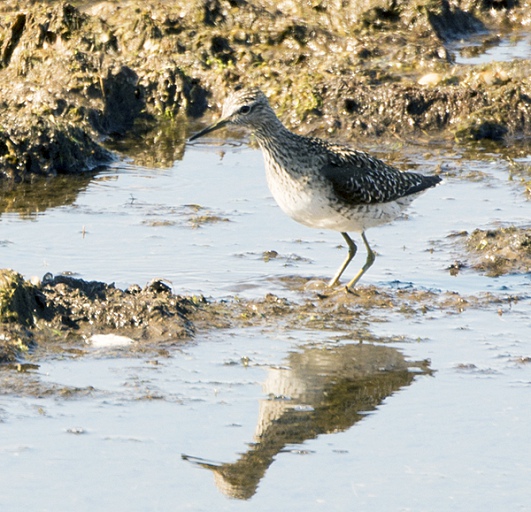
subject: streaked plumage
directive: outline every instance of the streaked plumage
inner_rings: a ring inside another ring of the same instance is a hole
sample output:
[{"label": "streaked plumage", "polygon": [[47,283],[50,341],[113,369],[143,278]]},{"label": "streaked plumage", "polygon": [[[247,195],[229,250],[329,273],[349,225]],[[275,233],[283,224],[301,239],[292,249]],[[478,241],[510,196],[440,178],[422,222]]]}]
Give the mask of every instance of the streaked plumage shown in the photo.
[{"label": "streaked plumage", "polygon": [[438,184],[441,180],[438,176],[426,176],[413,172],[403,172],[366,153],[341,145],[330,143],[318,138],[301,136],[289,131],[276,116],[264,94],[255,88],[236,91],[227,98],[224,104],[221,119],[213,125],[194,135],[190,140],[194,140],[206,134],[229,124],[244,126],[253,132],[263,152],[265,163],[267,182],[273,196],[283,211],[295,220],[310,227],[340,231],[349,248],[349,254],[329,285],[334,286],[358,249],[346,232],[355,231],[360,233],[367,249],[368,255],[365,265],[347,285],[347,289],[352,288],[363,274],[372,264],[375,257],[364,234],[366,229],[389,222],[395,218],[423,191]]}]

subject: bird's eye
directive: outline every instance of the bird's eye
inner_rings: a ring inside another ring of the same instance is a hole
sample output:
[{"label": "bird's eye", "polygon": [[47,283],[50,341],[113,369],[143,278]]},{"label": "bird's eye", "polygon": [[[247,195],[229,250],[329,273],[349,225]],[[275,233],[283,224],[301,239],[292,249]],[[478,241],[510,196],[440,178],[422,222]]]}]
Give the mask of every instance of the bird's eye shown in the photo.
[{"label": "bird's eye", "polygon": [[240,114],[247,114],[251,111],[251,107],[249,105],[245,105],[241,107],[239,111]]}]

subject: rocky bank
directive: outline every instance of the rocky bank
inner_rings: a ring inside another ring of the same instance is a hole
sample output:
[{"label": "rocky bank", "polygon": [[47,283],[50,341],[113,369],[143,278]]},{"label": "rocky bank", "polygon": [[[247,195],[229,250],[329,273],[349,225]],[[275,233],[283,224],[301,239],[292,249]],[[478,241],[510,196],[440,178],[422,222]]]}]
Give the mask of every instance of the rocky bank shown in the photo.
[{"label": "rocky bank", "polygon": [[380,136],[426,132],[465,140],[500,139],[530,135],[531,103],[530,62],[482,67],[454,66],[455,55],[448,49],[448,41],[483,33],[486,43],[502,31],[517,30],[531,21],[531,12],[527,2],[490,0],[438,0],[292,1],[200,0],[144,3],[136,0],[75,2],[6,0],[0,8],[0,175],[6,180],[27,181],[33,176],[83,172],[113,157],[106,144],[135,132],[144,132],[171,118],[184,138],[189,120],[202,116],[211,104],[214,108],[236,83],[262,86],[286,124],[300,132],[324,134],[346,140],[365,135]]}]

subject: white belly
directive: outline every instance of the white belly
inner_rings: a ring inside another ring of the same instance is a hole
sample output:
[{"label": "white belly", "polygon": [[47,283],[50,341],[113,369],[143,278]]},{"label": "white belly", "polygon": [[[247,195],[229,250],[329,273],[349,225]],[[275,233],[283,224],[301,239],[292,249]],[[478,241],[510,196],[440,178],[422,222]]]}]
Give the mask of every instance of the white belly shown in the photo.
[{"label": "white belly", "polygon": [[384,224],[394,220],[413,200],[418,194],[407,196],[391,202],[385,203],[354,205],[347,205],[328,199],[332,195],[332,191],[323,190],[322,185],[316,187],[310,185],[307,176],[296,181],[291,179],[272,179],[268,171],[267,180],[271,193],[282,210],[297,222],[313,228],[326,229],[342,232],[362,232],[369,228]]}]

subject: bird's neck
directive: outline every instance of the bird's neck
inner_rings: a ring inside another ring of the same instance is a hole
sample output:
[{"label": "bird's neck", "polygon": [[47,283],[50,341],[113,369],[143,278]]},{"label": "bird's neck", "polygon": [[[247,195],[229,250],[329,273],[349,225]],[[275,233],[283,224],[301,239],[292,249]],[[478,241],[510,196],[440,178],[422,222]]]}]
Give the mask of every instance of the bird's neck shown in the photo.
[{"label": "bird's neck", "polygon": [[277,117],[273,115],[263,123],[255,127],[253,132],[257,140],[261,147],[266,144],[271,143],[276,144],[280,143],[284,140],[288,140],[290,135],[294,135],[287,129]]},{"label": "bird's neck", "polygon": [[266,172],[273,172],[277,174],[286,173],[295,179],[300,178],[307,173],[307,164],[320,155],[314,155],[310,144],[308,144],[309,140],[305,137],[294,133],[289,130],[277,119],[277,122],[268,124],[264,129],[260,128],[254,130],[254,134],[262,150],[266,164]]}]

